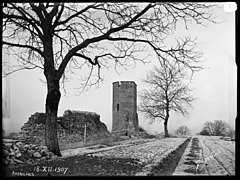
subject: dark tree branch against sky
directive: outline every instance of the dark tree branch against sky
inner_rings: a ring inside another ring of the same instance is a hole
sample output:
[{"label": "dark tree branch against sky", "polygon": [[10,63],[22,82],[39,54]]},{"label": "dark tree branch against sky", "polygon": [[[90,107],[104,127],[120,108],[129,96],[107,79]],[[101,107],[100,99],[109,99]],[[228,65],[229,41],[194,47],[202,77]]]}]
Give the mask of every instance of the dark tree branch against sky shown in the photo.
[{"label": "dark tree branch against sky", "polygon": [[[100,64],[104,63],[108,60],[121,64],[121,60],[130,59],[134,60],[137,59],[137,49],[139,49],[139,43],[142,46],[149,46],[151,50],[155,52],[159,59],[173,59],[188,66],[191,70],[195,70],[199,68],[195,63],[200,54],[194,50],[196,42],[189,37],[172,44],[168,47],[164,44],[164,40],[168,35],[173,33],[178,21],[184,21],[187,29],[187,24],[193,22],[204,26],[209,22],[215,22],[210,10],[213,5],[201,3],[148,3],[112,3],[108,4],[102,3],[87,4],[75,3],[57,3],[53,4],[41,3],[37,4],[33,3],[23,3],[15,4],[7,3],[3,10],[3,44],[14,49],[19,48],[17,55],[22,57],[20,62],[29,60],[28,65],[39,67],[43,66],[44,58],[44,44],[43,42],[47,32],[51,35],[53,47],[53,57],[52,68],[56,69],[58,78],[61,78],[70,60],[73,61],[70,66],[86,63],[96,67],[100,72]],[[112,46],[106,47],[106,41],[111,41]],[[109,56],[103,56],[106,52]],[[100,50],[96,53],[95,48]],[[97,81],[101,79],[100,74]],[[25,61],[22,65],[26,66]],[[197,57],[194,53],[198,53]]]},{"label": "dark tree branch against sky", "polygon": [[64,81],[67,72],[71,72],[75,69],[81,71],[81,66],[88,66],[90,70],[84,83],[84,88],[88,85],[98,84],[102,79],[100,71],[103,68],[114,64],[115,68],[126,67],[133,61],[143,61],[138,55],[145,50],[156,54],[159,61],[173,61],[188,67],[192,72],[196,71],[200,68],[197,64],[201,55],[195,48],[195,40],[188,37],[169,45],[164,41],[167,36],[173,33],[179,21],[183,21],[187,29],[189,23],[196,23],[203,26],[215,21],[211,12],[212,4],[200,3],[93,3],[89,4],[85,3],[5,3],[2,9],[2,40],[3,48],[7,49],[11,55],[17,59],[16,65],[12,71],[16,71],[16,69],[24,69],[39,68],[43,69],[47,84],[48,93],[46,103],[46,111],[47,115],[46,126],[46,144],[50,150],[59,155],[60,153],[56,136],[56,120],[59,101],[61,97],[60,88],[60,80]]},{"label": "dark tree branch against sky", "polygon": [[184,73],[184,69],[180,69],[177,63],[172,64],[167,62],[162,62],[159,66],[155,66],[153,70],[148,73],[147,77],[143,81],[145,84],[146,89],[145,89],[139,93],[140,99],[141,100],[139,110],[145,114],[147,120],[150,120],[150,124],[156,120],[164,120],[164,126],[165,136],[167,137],[169,136],[167,128],[167,124],[170,116],[170,112],[174,111],[183,115],[188,115],[188,110],[192,107],[192,103],[194,99],[191,94],[191,90],[188,84],[185,83],[186,79],[186,73]]}]

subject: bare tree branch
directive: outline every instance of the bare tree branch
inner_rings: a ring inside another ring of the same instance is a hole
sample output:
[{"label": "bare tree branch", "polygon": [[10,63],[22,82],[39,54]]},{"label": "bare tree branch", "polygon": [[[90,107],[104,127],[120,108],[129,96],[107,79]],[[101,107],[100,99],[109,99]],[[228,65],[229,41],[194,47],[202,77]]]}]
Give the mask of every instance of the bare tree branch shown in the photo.
[{"label": "bare tree branch", "polygon": [[153,120],[150,122],[153,122],[159,118],[165,120],[169,117],[169,112],[174,111],[180,113],[185,116],[189,113],[187,107],[191,107],[191,105],[194,99],[190,94],[191,91],[187,85],[182,82],[185,77],[178,68],[177,64],[173,65],[174,64],[169,65],[170,63],[166,64],[162,63],[161,66],[157,67],[155,66],[153,70],[149,72],[146,78],[142,80],[149,88],[142,91],[139,94],[141,101],[139,109],[142,112],[149,118]]},{"label": "bare tree branch", "polygon": [[[9,46],[22,43],[16,43],[16,39],[20,37],[29,38],[25,47],[20,45],[19,48],[29,48],[39,53],[46,48],[46,38],[52,38],[52,42],[49,41],[49,45],[54,42],[52,63],[55,70],[57,79],[61,78],[68,65],[78,57],[83,58],[85,63],[108,68],[107,63],[103,63],[104,61],[113,60],[116,71],[121,67],[126,69],[128,62],[144,61],[139,58],[138,54],[142,52],[136,48],[138,46],[151,48],[148,54],[152,51],[156,54],[160,62],[167,61],[174,61],[187,67],[193,72],[200,70],[201,66],[197,64],[201,54],[195,50],[196,45],[195,40],[188,37],[180,41],[176,41],[176,45],[168,47],[164,43],[165,38],[174,31],[174,27],[178,21],[184,20],[186,25],[193,22],[202,25],[206,22],[215,22],[210,10],[215,5],[200,3],[148,3],[138,4],[134,3],[130,4],[122,3],[91,3],[87,4],[61,3],[9,3],[3,9],[4,39],[5,45]],[[105,42],[114,43],[114,47],[104,46]],[[33,36],[38,36],[40,40],[34,39]],[[104,50],[98,53],[98,48]],[[51,63],[48,59],[45,63]],[[84,59],[83,55],[89,57]],[[15,24],[19,28],[14,28]],[[21,32],[21,28],[26,30]],[[27,36],[27,32],[32,34]],[[127,62],[124,58],[128,58]]]},{"label": "bare tree branch", "polygon": [[205,122],[203,127],[202,132],[206,133],[208,134],[203,134],[203,135],[220,136],[224,135],[226,134],[228,129],[229,129],[229,124],[222,120],[214,120],[213,122],[211,121],[207,121]]},{"label": "bare tree branch", "polygon": [[15,47],[28,48],[33,50],[37,52],[43,57],[44,57],[43,52],[40,50],[32,46],[28,45],[19,44],[11,43],[3,41],[2,42],[2,43],[7,45]]}]

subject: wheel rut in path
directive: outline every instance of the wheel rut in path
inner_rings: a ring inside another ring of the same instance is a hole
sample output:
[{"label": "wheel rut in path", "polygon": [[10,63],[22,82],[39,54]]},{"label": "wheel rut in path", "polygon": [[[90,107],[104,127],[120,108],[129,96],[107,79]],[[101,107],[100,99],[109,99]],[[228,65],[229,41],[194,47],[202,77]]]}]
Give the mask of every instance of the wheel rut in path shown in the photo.
[{"label": "wheel rut in path", "polygon": [[[227,172],[225,173],[228,175],[232,175],[228,168],[228,167],[225,166],[224,162],[221,161],[218,157],[214,156],[211,157],[215,158],[211,160],[213,161],[214,160],[220,165],[221,169],[222,169]],[[214,152],[214,149],[217,149],[217,146],[214,146],[212,147],[207,144],[205,140],[203,140],[203,144],[210,152],[210,153]],[[221,155],[225,157],[231,161],[232,159],[225,154],[223,152]],[[214,141],[211,141],[211,144],[217,144],[212,142]],[[206,166],[207,169],[211,168],[207,166]],[[211,175],[211,173],[208,174]]]},{"label": "wheel rut in path", "polygon": [[181,158],[191,139],[192,138],[188,138],[183,144],[179,146],[179,148],[174,151],[166,158],[161,161],[158,165],[153,167],[149,175],[147,176],[171,176],[174,172]]}]

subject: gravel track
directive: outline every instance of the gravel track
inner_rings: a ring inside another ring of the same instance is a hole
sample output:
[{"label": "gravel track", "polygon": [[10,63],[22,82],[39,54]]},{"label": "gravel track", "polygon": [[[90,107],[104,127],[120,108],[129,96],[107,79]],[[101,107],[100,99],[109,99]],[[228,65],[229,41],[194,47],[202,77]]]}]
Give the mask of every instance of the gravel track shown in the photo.
[{"label": "gravel track", "polygon": [[197,136],[192,138],[192,140],[186,149],[173,175],[180,175],[189,176],[204,175],[202,176],[210,175],[208,176],[217,175],[224,175],[222,176],[231,175],[235,175],[235,141],[227,141],[219,139],[220,137],[211,136],[213,137],[205,136]]},{"label": "gravel track", "polygon": [[[221,144],[220,143],[216,143],[216,141],[220,141],[220,140],[212,138],[204,138],[206,139],[202,139],[202,143],[203,147],[202,148],[209,153],[204,153],[205,158],[210,157],[212,158],[207,162],[207,168],[211,176],[212,175],[235,175],[235,153],[232,152],[232,150],[228,149],[228,146],[225,146],[225,142],[223,140]],[[217,154],[212,156],[211,157],[212,154]]]}]

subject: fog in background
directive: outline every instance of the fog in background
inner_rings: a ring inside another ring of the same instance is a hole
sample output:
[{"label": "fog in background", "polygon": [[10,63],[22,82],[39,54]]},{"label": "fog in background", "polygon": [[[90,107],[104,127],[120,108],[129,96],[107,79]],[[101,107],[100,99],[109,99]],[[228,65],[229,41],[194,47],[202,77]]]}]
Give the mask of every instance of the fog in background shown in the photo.
[{"label": "fog in background", "polygon": [[[181,125],[185,125],[189,127],[193,133],[200,131],[205,121],[222,120],[227,122],[235,128],[235,120],[237,112],[237,70],[235,62],[235,14],[232,12],[225,12],[223,8],[215,10],[215,14],[222,23],[216,24],[210,24],[207,28],[197,25],[189,26],[189,30],[184,30],[184,25],[180,23],[174,36],[178,37],[184,35],[189,35],[192,37],[197,37],[197,41],[200,42],[199,49],[203,52],[202,65],[207,68],[195,74],[191,84],[194,89],[193,95],[198,100],[193,103],[193,109],[189,110],[189,117],[184,117],[171,111],[168,127],[170,132],[174,130]],[[59,106],[58,116],[62,116],[65,110],[69,109],[71,110],[88,111],[97,112],[100,116],[100,120],[106,124],[109,131],[112,129],[112,83],[116,81],[134,81],[137,85],[137,90],[139,91],[145,88],[141,80],[153,66],[158,64],[158,60],[152,55],[148,59],[151,63],[145,64],[138,62],[135,67],[130,67],[127,72],[122,70],[118,75],[113,68],[103,71],[104,81],[99,87],[93,87],[89,90],[79,95],[80,90],[75,88],[80,87],[80,75],[71,75],[71,80],[66,83],[66,94],[61,90],[62,95]],[[47,91],[46,85],[40,81],[45,79],[43,72],[39,70],[25,70],[14,73],[9,76],[9,90],[6,84],[6,78],[3,78],[3,98],[6,99],[6,89],[10,98],[9,109],[10,107],[9,116],[3,117],[3,128],[6,133],[13,132],[18,132],[23,124],[28,121],[29,116],[37,112],[45,112],[45,102]],[[139,125],[149,132],[154,134],[163,132],[163,122],[157,122],[150,125],[143,115],[138,111]],[[3,60],[8,60],[12,63],[14,59],[3,52]]]}]

